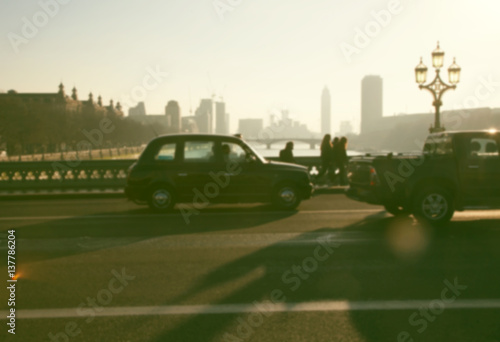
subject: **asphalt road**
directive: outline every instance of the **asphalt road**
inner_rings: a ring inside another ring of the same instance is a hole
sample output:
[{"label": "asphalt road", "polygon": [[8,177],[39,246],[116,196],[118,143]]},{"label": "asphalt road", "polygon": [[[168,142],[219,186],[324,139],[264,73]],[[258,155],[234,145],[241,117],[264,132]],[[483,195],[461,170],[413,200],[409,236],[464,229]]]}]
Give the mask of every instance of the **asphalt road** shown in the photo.
[{"label": "asphalt road", "polygon": [[[0,272],[5,280],[0,290],[1,341],[120,341],[465,341],[500,342],[500,211],[485,211],[458,213],[446,228],[437,230],[417,224],[412,218],[393,218],[378,207],[351,201],[341,194],[323,193],[303,203],[296,212],[281,212],[264,205],[213,206],[197,212],[177,211],[171,214],[154,214],[121,198],[99,199],[40,199],[0,201]],[[7,230],[15,230],[17,280],[15,289],[16,317],[15,335],[8,333],[7,316],[9,293],[7,279]]]}]

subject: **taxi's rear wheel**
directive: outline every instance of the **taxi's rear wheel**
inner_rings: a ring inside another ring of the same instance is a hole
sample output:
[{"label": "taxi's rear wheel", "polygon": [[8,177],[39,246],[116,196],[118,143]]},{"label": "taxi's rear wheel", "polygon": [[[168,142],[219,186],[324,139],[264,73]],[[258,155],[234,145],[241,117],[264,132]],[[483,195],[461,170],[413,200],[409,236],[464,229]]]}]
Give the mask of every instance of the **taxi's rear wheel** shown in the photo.
[{"label": "taxi's rear wheel", "polygon": [[150,193],[149,197],[148,202],[150,208],[156,211],[167,211],[172,209],[175,205],[175,193],[171,187],[164,185],[159,185],[154,187]]}]

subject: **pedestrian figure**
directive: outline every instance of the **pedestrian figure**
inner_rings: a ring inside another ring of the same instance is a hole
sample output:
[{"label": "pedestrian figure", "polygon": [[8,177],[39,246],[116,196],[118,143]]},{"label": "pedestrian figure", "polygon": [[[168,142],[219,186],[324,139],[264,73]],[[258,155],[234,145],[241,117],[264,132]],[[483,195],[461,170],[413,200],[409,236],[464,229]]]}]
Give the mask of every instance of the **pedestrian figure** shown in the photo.
[{"label": "pedestrian figure", "polygon": [[293,154],[294,143],[292,141],[288,141],[290,142],[287,142],[285,148],[279,152],[279,160],[285,162],[291,163],[295,163],[294,157]]},{"label": "pedestrian figure", "polygon": [[321,148],[321,169],[317,176],[317,180],[318,179],[327,173],[329,170],[332,159],[332,151],[333,149],[331,140],[331,136],[330,134],[326,134],[323,138],[322,140],[320,150]]},{"label": "pedestrian figure", "polygon": [[335,152],[338,147],[339,142],[339,138],[335,137],[332,141],[331,159],[330,168],[328,172],[328,176],[331,183],[334,185],[337,177],[337,172],[339,163],[336,157],[336,156]]},{"label": "pedestrian figure", "polygon": [[341,137],[334,151],[334,158],[337,166],[339,170],[339,181],[340,185],[348,185],[347,174],[347,166],[348,162],[347,149],[347,137]]}]

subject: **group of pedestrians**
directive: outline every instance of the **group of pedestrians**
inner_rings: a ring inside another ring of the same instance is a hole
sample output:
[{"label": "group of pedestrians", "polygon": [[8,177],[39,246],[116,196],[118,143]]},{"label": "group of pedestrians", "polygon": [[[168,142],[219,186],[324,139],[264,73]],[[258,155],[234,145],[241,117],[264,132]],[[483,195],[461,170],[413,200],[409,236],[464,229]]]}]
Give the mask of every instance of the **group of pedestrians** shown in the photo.
[{"label": "group of pedestrians", "polygon": [[[348,185],[347,174],[347,166],[348,162],[347,151],[347,137],[336,137],[332,140],[330,134],[326,134],[322,140],[320,149],[321,151],[321,167],[319,173],[315,178],[315,183],[322,182],[322,177],[326,175],[326,183],[333,185]],[[292,163],[295,163],[293,152],[294,145],[292,141],[288,141],[284,149],[280,151],[279,157],[280,161]]]},{"label": "group of pedestrians", "polygon": [[321,151],[321,169],[316,177],[316,181],[319,181],[323,176],[327,175],[327,183],[333,184],[346,185],[348,184],[347,175],[347,166],[348,162],[347,151],[347,137],[342,137],[340,138],[336,137],[332,139],[330,134],[326,134],[322,140],[320,149]]}]

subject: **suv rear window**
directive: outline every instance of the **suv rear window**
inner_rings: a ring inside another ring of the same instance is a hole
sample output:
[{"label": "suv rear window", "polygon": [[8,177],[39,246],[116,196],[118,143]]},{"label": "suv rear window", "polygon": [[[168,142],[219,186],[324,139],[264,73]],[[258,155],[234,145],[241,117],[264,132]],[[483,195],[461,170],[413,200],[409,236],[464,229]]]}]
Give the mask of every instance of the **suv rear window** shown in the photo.
[{"label": "suv rear window", "polygon": [[426,141],[424,147],[424,153],[428,153],[434,155],[449,155],[453,154],[452,136],[446,135],[440,135],[438,136],[429,136]]}]

